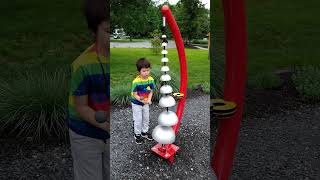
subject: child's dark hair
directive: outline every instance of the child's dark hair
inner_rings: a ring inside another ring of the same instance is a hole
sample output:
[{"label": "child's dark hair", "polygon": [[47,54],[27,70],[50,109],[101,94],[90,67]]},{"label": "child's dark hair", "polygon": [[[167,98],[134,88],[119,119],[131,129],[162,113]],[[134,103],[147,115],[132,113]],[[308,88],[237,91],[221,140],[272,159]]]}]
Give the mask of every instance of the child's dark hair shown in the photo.
[{"label": "child's dark hair", "polygon": [[109,2],[106,0],[85,0],[84,7],[84,14],[86,18],[88,27],[94,34],[96,34],[98,27],[101,23],[101,22],[105,21],[109,22],[110,21],[109,6]]},{"label": "child's dark hair", "polygon": [[139,71],[143,68],[151,68],[151,65],[149,61],[145,58],[141,58],[137,60],[136,65],[138,71],[141,72]]}]

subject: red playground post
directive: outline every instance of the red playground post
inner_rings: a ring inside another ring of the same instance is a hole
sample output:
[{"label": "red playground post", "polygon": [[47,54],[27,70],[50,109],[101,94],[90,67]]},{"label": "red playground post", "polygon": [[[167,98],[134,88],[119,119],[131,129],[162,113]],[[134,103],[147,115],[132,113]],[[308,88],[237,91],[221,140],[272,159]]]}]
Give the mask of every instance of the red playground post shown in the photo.
[{"label": "red playground post", "polygon": [[224,99],[227,101],[231,101],[237,103],[237,109],[234,116],[219,121],[219,127],[213,154],[212,165],[213,170],[214,170],[218,180],[227,180],[231,173],[234,156],[238,139],[243,108],[246,81],[247,61],[247,40],[246,27],[245,4],[245,0],[223,0],[225,27],[225,52],[226,56],[224,90]]},{"label": "red playground post", "polygon": [[[180,32],[179,28],[170,10],[169,6],[165,5],[164,5],[161,10],[162,13],[164,18],[164,27],[166,21],[171,31],[174,38],[178,53],[180,65],[180,90],[179,94],[182,94],[181,98],[178,103],[176,111],[177,120],[176,124],[172,126],[175,135],[176,135],[179,129],[186,99],[187,91],[187,71],[186,56],[185,54],[183,41]],[[158,143],[160,144],[155,145],[151,150],[160,156],[172,163],[174,159],[174,155],[179,149],[179,147],[171,143],[169,144],[162,144]],[[164,37],[166,38],[165,34]],[[168,107],[167,110],[168,112]]]}]

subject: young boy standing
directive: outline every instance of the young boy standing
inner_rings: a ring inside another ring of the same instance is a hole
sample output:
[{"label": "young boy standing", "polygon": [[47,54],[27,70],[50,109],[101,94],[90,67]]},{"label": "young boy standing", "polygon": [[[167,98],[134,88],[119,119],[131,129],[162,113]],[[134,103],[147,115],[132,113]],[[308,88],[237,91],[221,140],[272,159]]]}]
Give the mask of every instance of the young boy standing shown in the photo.
[{"label": "young boy standing", "polygon": [[110,33],[109,12],[109,5],[106,0],[85,0],[84,13],[87,21],[88,27],[92,32],[95,38],[95,42],[76,59],[71,65],[71,80],[69,98],[69,110],[68,123],[71,149],[73,161],[74,180],[106,180],[110,179],[110,174],[109,167],[110,163],[109,142],[110,137],[109,108],[110,101],[109,74],[109,37]]},{"label": "young boy standing", "polygon": [[153,139],[150,133],[148,132],[149,128],[149,106],[151,103],[153,92],[155,85],[154,79],[150,75],[151,66],[149,61],[144,58],[140,58],[136,63],[136,65],[139,75],[133,80],[132,85],[131,97],[134,126],[134,136],[136,144],[142,144],[144,138],[151,141]]}]

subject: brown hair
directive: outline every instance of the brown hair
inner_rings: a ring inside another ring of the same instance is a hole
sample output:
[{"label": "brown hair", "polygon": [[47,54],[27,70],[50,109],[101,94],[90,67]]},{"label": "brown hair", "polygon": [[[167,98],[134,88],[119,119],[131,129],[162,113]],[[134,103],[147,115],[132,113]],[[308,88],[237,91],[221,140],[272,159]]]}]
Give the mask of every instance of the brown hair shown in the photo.
[{"label": "brown hair", "polygon": [[86,18],[88,28],[95,34],[96,34],[98,27],[101,23],[101,22],[105,21],[110,22],[109,2],[106,0],[85,0],[84,7],[84,14]]},{"label": "brown hair", "polygon": [[149,61],[145,58],[141,58],[137,60],[136,65],[138,71],[141,72],[139,71],[143,68],[151,68],[151,65]]}]

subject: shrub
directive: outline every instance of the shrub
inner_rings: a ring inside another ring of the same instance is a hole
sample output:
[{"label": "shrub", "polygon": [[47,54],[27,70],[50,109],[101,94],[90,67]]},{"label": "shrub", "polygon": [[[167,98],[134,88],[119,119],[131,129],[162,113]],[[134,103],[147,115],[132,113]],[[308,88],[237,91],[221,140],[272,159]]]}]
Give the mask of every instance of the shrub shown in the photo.
[{"label": "shrub", "polygon": [[129,104],[130,103],[131,91],[131,84],[124,84],[126,85],[121,84],[114,87],[110,87],[110,92],[111,100],[114,105],[124,106]]},{"label": "shrub", "polygon": [[303,66],[296,68],[292,77],[294,84],[297,90],[302,96],[305,100],[309,100],[316,101],[320,100],[320,70],[319,66]]},{"label": "shrub", "polygon": [[205,82],[203,85],[204,88],[203,89],[204,93],[209,94],[210,94],[210,83],[209,82]]},{"label": "shrub", "polygon": [[207,93],[205,94],[210,94],[210,83],[206,82],[202,84],[200,84],[192,85],[192,90],[200,90],[202,92]]},{"label": "shrub", "polygon": [[58,70],[52,73],[43,70],[38,73],[34,73],[28,72],[17,80],[9,83],[5,80],[1,80],[0,87],[0,121],[1,127],[0,132],[8,132],[16,137],[31,137],[35,142],[54,135],[60,139],[65,139],[67,130],[65,122],[67,103],[69,78],[68,78],[65,70]]},{"label": "shrub", "polygon": [[265,72],[267,73],[262,73],[258,74],[255,76],[248,79],[248,83],[249,87],[257,89],[271,89],[275,88],[280,87],[282,82],[279,76],[275,74],[270,72]]},{"label": "shrub", "polygon": [[153,53],[155,54],[159,54],[160,53],[162,48],[161,43],[162,42],[160,38],[161,34],[160,30],[157,29],[155,30],[151,33],[150,34],[151,37],[154,37],[150,40],[151,44],[152,48],[151,48]]},{"label": "shrub", "polygon": [[155,54],[159,54],[160,53],[162,48],[161,45],[161,39],[157,37],[155,37],[149,41],[151,41],[151,44],[152,48],[151,48],[153,53]]}]

